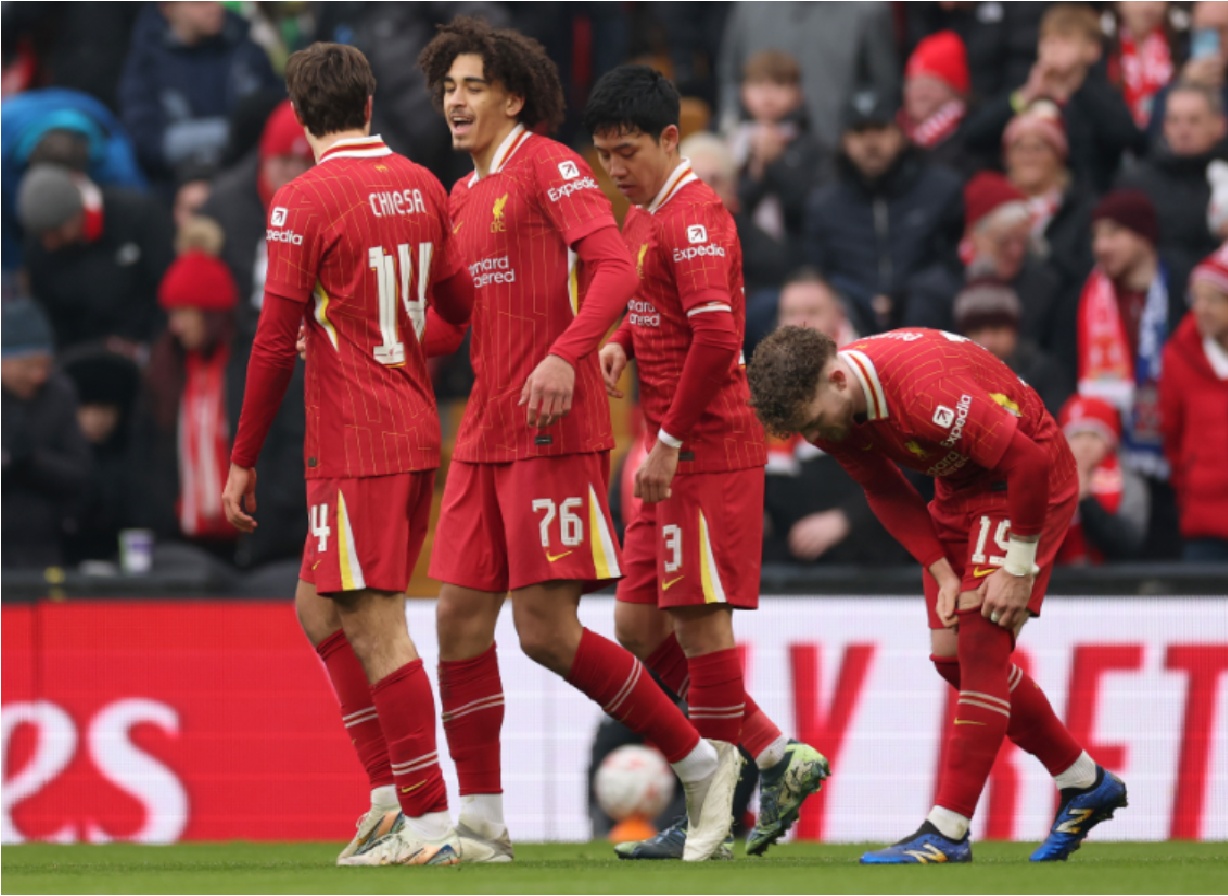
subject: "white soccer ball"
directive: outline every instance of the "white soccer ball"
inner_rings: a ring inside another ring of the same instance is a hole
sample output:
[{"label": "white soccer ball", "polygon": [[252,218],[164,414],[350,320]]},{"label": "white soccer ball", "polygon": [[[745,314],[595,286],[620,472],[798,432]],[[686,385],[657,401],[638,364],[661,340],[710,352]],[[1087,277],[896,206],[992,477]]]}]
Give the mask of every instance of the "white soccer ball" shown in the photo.
[{"label": "white soccer ball", "polygon": [[595,792],[598,803],[605,813],[617,822],[634,815],[648,819],[654,818],[666,808],[675,792],[675,777],[672,769],[660,752],[646,745],[623,745],[607,755],[598,769],[595,780]]}]

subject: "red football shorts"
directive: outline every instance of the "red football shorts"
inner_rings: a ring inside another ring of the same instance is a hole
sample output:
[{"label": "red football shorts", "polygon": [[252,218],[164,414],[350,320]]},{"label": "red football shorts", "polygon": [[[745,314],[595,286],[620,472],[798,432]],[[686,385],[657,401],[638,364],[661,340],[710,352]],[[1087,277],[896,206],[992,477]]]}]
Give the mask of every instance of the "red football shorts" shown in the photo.
[{"label": "red football shorts", "polygon": [[669,607],[720,604],[746,609],[756,609],[759,602],[765,472],[762,466],[735,471],[675,476],[669,498],[656,504],[643,503],[640,513],[627,526],[624,538],[624,579],[618,584],[617,599],[624,602]]},{"label": "red football shorts", "polygon": [[442,582],[486,592],[504,593],[547,581],[581,581],[589,591],[622,576],[622,561],[608,506],[609,452],[594,453],[530,458],[507,463],[479,464],[453,461],[447,474],[441,514],[435,532],[429,576]]},{"label": "red football shorts", "polygon": [[[981,493],[964,498],[956,505],[931,502],[929,508],[935,530],[954,571],[961,579],[961,591],[976,591],[987,576],[1004,565],[1010,528],[1006,491]],[[1065,536],[1077,504],[1077,493],[1072,493],[1048,506],[1038,545],[1037,560],[1040,570],[1035,579],[1028,606],[1030,615],[1039,616],[1056,557]],[[923,576],[928,621],[931,629],[944,628],[936,612],[938,586],[927,570]]]},{"label": "red football shorts", "polygon": [[314,585],[320,594],[370,589],[389,592],[406,591],[429,525],[435,470],[351,479],[307,479],[309,529],[299,578]]}]

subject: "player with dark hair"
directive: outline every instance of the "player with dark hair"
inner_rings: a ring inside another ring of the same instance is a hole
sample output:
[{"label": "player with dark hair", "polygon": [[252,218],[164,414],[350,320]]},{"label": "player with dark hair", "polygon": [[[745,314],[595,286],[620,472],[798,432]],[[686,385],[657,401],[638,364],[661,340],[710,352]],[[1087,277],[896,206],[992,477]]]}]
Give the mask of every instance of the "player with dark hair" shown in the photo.
[{"label": "player with dark hair", "polygon": [[[761,818],[748,839],[748,853],[760,855],[791,827],[805,798],[819,789],[829,770],[825,759],[810,746],[789,740],[746,693],[733,633],[733,610],[758,607],[766,451],[764,432],[752,411],[741,352],[745,326],[742,256],[734,221],[715,192],[693,173],[678,151],[680,99],[672,84],[652,68],[629,64],[608,72],[596,83],[582,118],[606,173],[633,204],[624,221],[623,239],[638,261],[639,287],[627,316],[599,356],[608,392],[621,397],[617,384],[629,359],[635,357],[649,451],[636,473],[635,492],[645,503],[624,534],[624,577],[618,586],[615,624],[620,641],[652,668],[666,685],[687,700],[691,720],[704,738],[744,745],[762,769]],[[681,858],[686,834],[681,823],[644,842],[619,844],[617,853],[628,860]]]},{"label": "player with dark hair", "polygon": [[458,435],[434,542],[431,575],[443,582],[437,620],[444,727],[458,774],[462,802],[458,825],[466,861],[507,861],[513,855],[502,808],[499,740],[505,705],[493,639],[499,611],[509,595],[521,647],[530,658],[556,673],[660,749],[684,783],[693,824],[686,859],[705,860],[719,848],[728,829],[740,760],[733,745],[705,741],[629,652],[581,626],[576,611],[582,592],[621,577],[621,559],[607,504],[609,452],[615,443],[596,350],[635,290],[634,264],[622,242],[609,203],[581,156],[532,130],[558,121],[563,97],[556,69],[539,44],[511,30],[497,30],[474,18],[460,18],[441,28],[419,59],[458,149],[470,153],[476,170],[454,186],[449,200],[455,235],[475,288],[472,353],[475,382]]},{"label": "player with dark hair", "polygon": [[[1126,784],[1092,760],[1057,717],[1041,689],[1010,658],[1026,619],[1039,615],[1055,557],[1076,507],[1078,492],[1075,462],[1066,441],[1036,392],[987,351],[963,337],[935,330],[903,329],[856,341],[839,351],[827,336],[807,328],[783,327],[759,343],[748,370],[753,405],[769,431],[783,436],[798,433],[837,459],[865,489],[869,503],[886,528],[922,564],[933,660],[938,673],[960,692],[933,808],[918,831],[893,846],[864,854],[863,864],[888,864],[971,861],[968,826],[1004,736],[1039,759],[1054,778],[1062,799],[1048,839],[1031,855],[1033,861],[1064,860],[1081,845],[1090,830],[1126,804]],[[936,499],[927,507],[896,464],[936,477]]]},{"label": "player with dark hair", "polygon": [[440,425],[421,342],[431,307],[452,324],[464,324],[471,310],[472,288],[452,249],[444,188],[429,171],[394,153],[369,130],[375,81],[365,57],[353,47],[319,42],[290,56],[285,73],[289,95],[319,164],[278,190],[270,204],[265,298],[249,363],[242,412],[223,498],[227,516],[243,532],[255,528],[256,459],[293,371],[299,325],[306,320],[307,492],[311,523],[295,598],[300,623],[322,658],[340,702],[345,724],[371,780],[373,809],[361,818],[358,833],[339,858],[339,864],[456,864],[462,848],[450,818],[435,743],[435,710],[431,686],[405,625],[405,592],[429,523],[434,476],[440,460]]}]

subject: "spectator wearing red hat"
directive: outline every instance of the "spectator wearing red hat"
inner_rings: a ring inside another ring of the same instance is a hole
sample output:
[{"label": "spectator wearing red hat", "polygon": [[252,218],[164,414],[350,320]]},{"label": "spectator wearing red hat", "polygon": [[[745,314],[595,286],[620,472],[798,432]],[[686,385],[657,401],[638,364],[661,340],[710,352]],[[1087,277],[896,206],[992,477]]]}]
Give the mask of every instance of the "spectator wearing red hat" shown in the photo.
[{"label": "spectator wearing red hat", "polygon": [[1149,502],[1148,490],[1141,476],[1121,464],[1117,452],[1120,435],[1120,422],[1117,409],[1101,399],[1075,395],[1061,409],[1058,420],[1076,461],[1079,486],[1079,503],[1056,561],[1062,565],[1085,565],[1133,557],[1142,545],[1148,528]]},{"label": "spectator wearing red hat", "polygon": [[945,31],[921,39],[905,65],[903,103],[899,118],[902,131],[914,144],[926,152],[930,159],[967,175],[980,167],[979,161],[967,153],[962,136],[961,127],[967,113],[967,100],[969,92],[969,74],[964,43],[953,31]]},{"label": "spectator wearing red hat", "polygon": [[160,539],[186,540],[231,560],[236,533],[226,520],[220,495],[229,469],[230,427],[227,400],[227,370],[233,347],[233,312],[239,293],[223,261],[191,247],[172,264],[158,289],[158,301],[167,314],[167,329],[153,346],[138,414],[137,468],[143,471],[142,488],[145,496],[139,522],[154,530]]},{"label": "spectator wearing red hat", "polygon": [[1146,476],[1151,492],[1153,536],[1146,550],[1161,557],[1177,552],[1175,506],[1167,485],[1168,473],[1159,425],[1158,387],[1163,349],[1186,309],[1182,287],[1172,278],[1156,247],[1158,232],[1155,210],[1149,198],[1139,190],[1121,189],[1107,194],[1093,210],[1093,243],[1096,265],[1083,287],[1078,310],[1079,394],[1108,400],[1122,415],[1122,464]]},{"label": "spectator wearing red hat", "polygon": [[968,122],[966,132],[969,147],[978,152],[991,152],[1016,114],[1044,98],[1056,105],[1069,148],[1068,165],[1075,180],[1097,195],[1111,187],[1124,152],[1144,150],[1145,142],[1121,94],[1107,82],[1099,64],[1103,53],[1103,36],[1098,13],[1087,3],[1055,3],[1042,16],[1036,63],[1024,84],[985,103]]},{"label": "spectator wearing red hat", "polygon": [[1224,246],[1197,266],[1191,278],[1192,312],[1179,326],[1165,348],[1160,386],[1160,405],[1165,453],[1169,460],[1179,509],[1184,558],[1199,561],[1228,561],[1228,439],[1228,246]]}]

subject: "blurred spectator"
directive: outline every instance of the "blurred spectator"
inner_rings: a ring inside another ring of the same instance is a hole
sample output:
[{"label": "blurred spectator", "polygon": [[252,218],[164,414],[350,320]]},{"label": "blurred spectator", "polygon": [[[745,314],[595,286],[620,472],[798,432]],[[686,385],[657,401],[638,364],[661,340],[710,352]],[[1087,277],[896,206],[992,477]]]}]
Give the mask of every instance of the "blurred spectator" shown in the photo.
[{"label": "blurred spectator", "polygon": [[201,208],[200,215],[217,222],[226,237],[221,256],[239,289],[240,299],[237,312],[241,338],[251,341],[263,299],[267,257],[265,240],[268,205],[275,192],[314,164],[314,155],[287,99],[280,104],[267,119],[260,136],[258,148],[215,179],[211,195]]},{"label": "blurred spectator", "polygon": [[737,191],[737,170],[728,144],[714,133],[700,132],[687,137],[680,145],[679,152],[689,161],[692,171],[716,192],[733,216],[743,251],[743,270],[747,300],[745,344],[748,351],[773,327],[779,287],[795,264],[787,244],[771,236],[741,206]]},{"label": "blurred spectator", "polygon": [[898,124],[895,105],[873,90],[855,91],[847,103],[836,182],[820,188],[812,198],[807,219],[806,248],[814,264],[849,304],[848,313],[859,332],[874,333],[890,327],[904,316],[916,278],[924,272],[945,281],[949,295],[958,286],[956,246],[962,222],[961,179],[950,170],[927,162],[919,149],[909,146]]},{"label": "blurred spectator", "polygon": [[[1061,281],[1048,264],[1029,252],[1031,217],[1025,196],[999,173],[981,172],[974,176],[964,187],[965,231],[959,252],[966,268],[965,283],[980,279],[992,279],[1010,287],[1018,298],[1019,308],[1018,330],[1020,339],[1038,346],[1055,359],[1072,380],[1077,366],[1077,341],[1075,337],[1075,322],[1077,311],[1077,291],[1061,289]],[[955,329],[952,293],[922,288],[910,303],[902,325]]]},{"label": "blurred spectator", "polygon": [[227,144],[230,112],[242,97],[264,90],[282,88],[263,49],[252,41],[247,22],[217,2],[148,3],[134,27],[131,51],[126,63],[118,97],[121,117],[135,141],[139,158],[148,175],[169,195],[181,167],[190,163],[217,165]]},{"label": "blurred spectator", "polygon": [[1124,465],[1146,476],[1151,494],[1151,527],[1146,552],[1152,556],[1165,556],[1176,553],[1176,507],[1168,482],[1169,469],[1164,457],[1159,417],[1158,387],[1163,349],[1185,311],[1184,292],[1156,251],[1157,227],[1154,207],[1142,191],[1121,189],[1111,192],[1095,207],[1093,228],[1096,265],[1084,287],[1080,301],[1078,323],[1079,349],[1078,393],[1104,399],[1121,412],[1123,428],[1121,455]]},{"label": "blurred spectator", "polygon": [[0,147],[0,213],[3,223],[3,268],[10,271],[22,266],[21,233],[16,216],[16,188],[29,166],[44,163],[56,164],[87,176],[100,186],[116,186],[143,189],[147,184],[138,166],[131,142],[113,114],[93,97],[71,90],[45,88],[6,98],[0,106],[0,126],[4,134]]},{"label": "blurred spectator", "polygon": [[55,86],[89,94],[110,109],[116,108],[118,83],[129,48],[132,29],[143,4],[135,2],[80,3],[23,2],[2,4],[2,28],[3,61],[7,68],[16,56],[25,54],[28,73],[20,89]]},{"label": "blurred spectator", "polygon": [[969,148],[982,153],[991,153],[1014,116],[1043,99],[1053,102],[1058,110],[1069,149],[1064,155],[1075,180],[1098,195],[1111,186],[1124,152],[1144,149],[1144,137],[1135,125],[1124,99],[1105,79],[1101,70],[1094,67],[1101,57],[1103,37],[1098,16],[1088,4],[1057,3],[1047,9],[1042,20],[1037,58],[1025,84],[990,101],[970,117],[965,131]]},{"label": "blurred spectator", "polygon": [[1068,143],[1060,115],[1051,102],[1041,101],[1015,117],[1003,134],[1003,155],[1007,177],[1026,197],[1031,217],[1031,253],[1049,265],[1061,280],[1061,290],[1068,291],[1077,290],[1091,268],[1090,215],[1094,200],[1067,168]]},{"label": "blurred spectator", "polygon": [[904,77],[903,107],[900,114],[900,126],[913,144],[926,151],[930,160],[944,165],[966,176],[982,166],[965,149],[961,127],[966,115],[970,83],[965,50],[962,40],[954,32],[944,31],[921,40],[906,63]]},{"label": "blurred spectator", "polygon": [[1192,313],[1180,325],[1164,350],[1160,392],[1160,405],[1165,451],[1172,467],[1172,481],[1177,494],[1184,558],[1199,561],[1228,561],[1228,247],[1223,247],[1196,267],[1191,279]]},{"label": "blurred spectator", "polygon": [[182,538],[207,549],[219,557],[230,559],[238,532],[228,524],[221,505],[221,490],[229,465],[230,434],[227,407],[226,373],[232,347],[233,330],[232,313],[238,297],[235,285],[222,261],[193,249],[180,256],[169,269],[158,290],[158,301],[167,312],[167,329],[152,348],[137,425],[143,498],[138,509],[138,524],[155,531],[160,540]]},{"label": "blurred spectator", "polygon": [[778,3],[739,2],[732,4],[718,65],[721,131],[730,134],[738,119],[740,87],[746,61],[757,52],[770,49],[783,50],[802,63],[801,89],[813,133],[828,152],[836,151],[844,99],[859,87],[868,86],[885,95],[898,95],[900,81],[896,43],[889,4],[880,2]]},{"label": "blurred spectator", "polygon": [[1159,250],[1172,264],[1177,282],[1184,283],[1195,264],[1216,248],[1220,241],[1209,231],[1205,212],[1210,198],[1210,186],[1207,178],[1208,166],[1213,160],[1225,158],[1225,120],[1220,95],[1203,86],[1186,82],[1170,89],[1164,113],[1163,138],[1153,149],[1150,157],[1120,179],[1119,185],[1139,188],[1148,195],[1156,209],[1159,227]]},{"label": "blurred spectator", "polygon": [[180,233],[191,219],[198,216],[200,211],[211,195],[213,183],[212,173],[206,168],[197,167],[187,169],[182,173],[175,192],[172,212],[176,235]]},{"label": "blurred spectator", "polygon": [[25,299],[13,299],[3,302],[0,335],[0,390],[2,397],[0,432],[3,441],[1,490],[2,494],[2,566],[40,568],[63,564],[63,540],[75,503],[89,477],[89,450],[76,421],[77,401],[70,381],[54,369],[52,328],[44,312],[34,303]]},{"label": "blurred spectator", "polygon": [[1039,2],[1001,2],[990,0],[986,2],[911,2],[903,5],[906,22],[907,51],[911,54],[923,38],[948,29],[958,35],[966,47],[972,97],[977,101],[992,98],[1025,81],[1036,56],[1040,21],[1046,4]]},{"label": "blurred spectator", "polygon": [[1120,435],[1120,422],[1117,410],[1101,399],[1073,395],[1062,408],[1057,418],[1076,460],[1080,502],[1055,561],[1062,565],[1100,564],[1105,560],[1126,560],[1134,557],[1143,543],[1147,531],[1149,503],[1147,486],[1141,476],[1120,463],[1117,452]]},{"label": "blurred spectator", "polygon": [[1146,131],[1151,120],[1154,97],[1172,78],[1175,68],[1175,37],[1168,20],[1169,4],[1165,2],[1115,2],[1114,7],[1116,30],[1106,56],[1106,70],[1109,83],[1121,92],[1137,126]]},{"label": "blurred spectator", "polygon": [[788,250],[791,259],[801,258],[800,239],[807,199],[815,185],[830,178],[830,158],[810,132],[801,90],[801,69],[796,59],[780,50],[766,50],[752,55],[746,62],[741,89],[742,107],[747,117],[739,122],[729,138],[738,173],[737,190],[739,210],[752,217],[759,228]]},{"label": "blurred spectator", "polygon": [[1073,377],[1058,363],[1035,344],[1020,335],[1020,301],[1011,286],[987,279],[970,283],[956,296],[953,313],[956,331],[990,351],[1037,391],[1048,410],[1056,416],[1065,401],[1074,391]]},{"label": "blurred spectator", "polygon": [[[642,5],[660,24],[672,67],[672,78],[682,96],[700,98],[711,109],[716,109],[718,104],[716,73],[721,46],[730,7],[730,3],[708,4],[701,15],[696,15],[694,4],[687,2],[656,2]],[[594,48],[595,53],[605,41],[603,31],[602,38]],[[603,68],[594,77],[609,69],[596,64],[594,68]]]},{"label": "blurred spectator", "polygon": [[[764,562],[843,564],[877,564],[903,562],[906,555],[881,526],[869,508],[863,492],[838,463],[799,435],[787,440],[769,439],[765,499]],[[781,291],[780,325],[807,326],[823,332],[841,345],[855,337],[838,296],[825,281],[813,271],[803,270],[792,276]]]},{"label": "blurred spectator", "polygon": [[131,508],[137,492],[131,452],[132,412],[140,385],[140,370],[130,358],[97,346],[84,346],[79,350],[71,352],[61,358],[61,368],[74,383],[78,397],[77,420],[89,447],[92,461],[90,478],[83,491],[75,525],[66,542],[66,560],[72,566],[91,561],[115,564],[117,557],[120,532],[131,524]]},{"label": "blurred spectator", "polygon": [[156,287],[172,258],[172,225],[157,199],[122,188],[100,188],[81,176],[55,165],[32,166],[18,185],[17,214],[26,234],[25,254],[31,292],[51,318],[58,349],[112,337],[125,341],[132,352],[150,341],[159,317],[156,301]]},{"label": "blurred spectator", "polygon": [[1228,240],[1228,161],[1212,161],[1207,167],[1207,178],[1210,190],[1210,196],[1206,210],[1208,231],[1222,243]]},{"label": "blurred spectator", "polygon": [[1175,83],[1192,83],[1204,86],[1221,95],[1221,108],[1228,108],[1228,2],[1196,2],[1192,4],[1190,30],[1190,56],[1170,84],[1156,93],[1153,99],[1153,108],[1148,137],[1153,141],[1158,138],[1166,117],[1165,110],[1169,92]]}]

